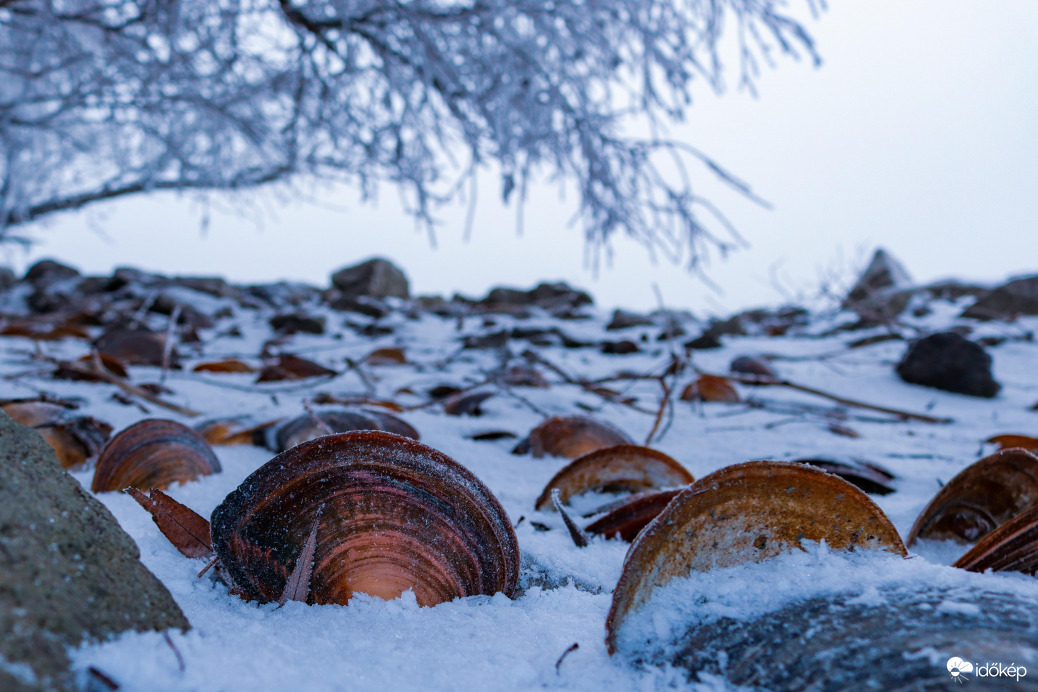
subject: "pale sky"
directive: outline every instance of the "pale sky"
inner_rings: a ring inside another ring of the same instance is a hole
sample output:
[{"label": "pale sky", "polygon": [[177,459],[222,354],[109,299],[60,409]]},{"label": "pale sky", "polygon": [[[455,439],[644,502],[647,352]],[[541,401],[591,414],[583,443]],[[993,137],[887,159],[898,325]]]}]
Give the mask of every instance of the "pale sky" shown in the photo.
[{"label": "pale sky", "polygon": [[523,237],[516,236],[516,208],[498,205],[492,178],[483,186],[471,239],[463,240],[464,207],[445,213],[435,249],[401,212],[393,189],[384,188],[377,206],[361,205],[349,188],[315,192],[316,201],[271,201],[247,216],[214,210],[205,231],[197,204],[171,196],[125,200],[58,217],[29,231],[40,243],[29,253],[9,248],[0,250],[0,260],[20,271],[40,257],[56,257],[90,273],[107,273],[115,266],[130,265],[170,274],[222,275],[236,281],[302,280],[326,286],[331,271],[377,254],[392,259],[410,275],[413,293],[483,295],[491,285],[531,286],[542,280],[564,280],[591,291],[599,305],[649,309],[657,306],[654,283],[667,306],[707,315],[813,297],[827,283],[847,283],[877,245],[889,249],[919,282],[948,277],[993,282],[1014,274],[1038,272],[1038,3],[1033,0],[832,0],[820,20],[806,20],[824,61],[820,68],[785,60],[760,76],[758,99],[733,90],[718,99],[700,88],[688,124],[674,132],[715,159],[774,205],[767,211],[721,186],[703,170],[696,186],[734,222],[749,247],[706,267],[715,288],[662,259],[654,265],[640,246],[617,238],[611,264],[594,273],[586,264],[581,228],[566,226],[575,206],[550,186],[535,190],[526,208]]}]

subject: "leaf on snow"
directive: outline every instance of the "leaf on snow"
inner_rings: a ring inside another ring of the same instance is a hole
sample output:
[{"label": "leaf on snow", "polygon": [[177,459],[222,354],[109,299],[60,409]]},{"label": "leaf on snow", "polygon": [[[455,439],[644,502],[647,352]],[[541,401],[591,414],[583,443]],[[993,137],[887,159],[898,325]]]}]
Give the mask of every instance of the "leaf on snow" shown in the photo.
[{"label": "leaf on snow", "polygon": [[209,521],[159,490],[153,489],[149,490],[150,497],[132,486],[124,490],[150,513],[160,530],[179,552],[190,558],[207,558],[214,554],[211,542]]}]

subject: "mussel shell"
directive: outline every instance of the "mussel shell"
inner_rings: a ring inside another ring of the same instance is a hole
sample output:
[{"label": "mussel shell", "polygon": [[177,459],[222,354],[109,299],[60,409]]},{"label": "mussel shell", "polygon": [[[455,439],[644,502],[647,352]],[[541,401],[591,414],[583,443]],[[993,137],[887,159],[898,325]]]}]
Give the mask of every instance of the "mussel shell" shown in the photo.
[{"label": "mussel shell", "polygon": [[266,439],[266,432],[271,428],[281,422],[282,419],[274,419],[258,422],[254,417],[247,415],[216,418],[204,421],[195,425],[194,429],[211,445],[218,446],[241,445],[251,445],[264,446]]},{"label": "mussel shell", "polygon": [[560,417],[556,416],[544,421],[532,430],[529,436],[529,447],[533,456],[539,458],[547,455],[574,459],[604,447],[635,444],[628,436],[610,425],[581,416]]},{"label": "mussel shell", "polygon": [[552,489],[560,489],[560,502],[565,503],[572,497],[588,491],[616,491],[637,492],[650,489],[689,485],[695,478],[679,463],[664,453],[647,447],[635,445],[618,445],[599,449],[579,457],[561,470],[548,482],[535,504],[537,511],[552,508]]},{"label": "mussel shell", "polygon": [[[1031,674],[1038,661],[1038,620],[1033,599],[1022,600],[1018,594],[910,585],[900,589],[885,589],[867,603],[856,601],[859,593],[819,596],[752,619],[725,619],[691,628],[655,662],[686,670],[690,682],[706,674],[724,677],[732,688],[770,690],[847,690],[864,688],[896,692],[958,689],[945,664],[953,656],[974,662],[999,662],[1027,667],[1026,678],[984,678],[977,689],[1021,690],[1038,688]],[[960,610],[946,609],[942,605],[960,602],[971,606]]]},{"label": "mussel shell", "polygon": [[510,521],[496,498],[472,473],[442,453],[406,437],[378,431],[361,431],[322,437],[288,449],[253,473],[213,511],[211,526],[214,550],[235,584],[246,597],[265,602],[278,599],[320,511],[308,602],[346,604],[355,592],[391,599],[412,588],[419,605],[431,605],[464,596],[502,592],[510,597],[517,586],[519,567],[518,545]]},{"label": "mussel shell", "polygon": [[893,493],[895,489],[890,482],[896,479],[894,475],[880,466],[867,461],[854,459],[849,462],[816,458],[796,459],[796,463],[806,464],[840,477],[870,494],[886,495]]},{"label": "mussel shell", "polygon": [[724,468],[694,482],[669,503],[663,512],[638,535],[627,555],[607,620],[607,646],[614,651],[616,633],[629,613],[646,603],[656,588],[688,573],[756,561],[800,548],[801,540],[824,541],[835,550],[873,549],[888,550],[904,556],[906,552],[900,538],[890,521],[865,493],[840,478],[812,468],[789,462],[753,461]]},{"label": "mussel shell", "polygon": [[174,421],[162,419],[146,419],[133,424],[113,437],[103,449],[98,459],[92,486],[92,492],[114,491],[132,487],[144,490],[153,488],[164,489],[175,482],[183,483],[201,476],[219,472],[222,467],[206,440],[192,429]]},{"label": "mussel shell", "polygon": [[973,572],[983,572],[989,569],[995,571],[1013,571],[1035,574],[1038,570],[1038,505],[1006,521],[980,539],[975,546],[952,565]]},{"label": "mussel shell", "polygon": [[282,452],[303,442],[329,434],[329,429],[333,433],[367,430],[383,430],[415,439],[419,438],[418,432],[403,420],[390,414],[377,411],[334,408],[308,412],[287,421],[276,429],[271,447],[273,451]]},{"label": "mussel shell", "polygon": [[54,450],[62,466],[67,469],[79,467],[98,454],[110,436],[112,428],[108,423],[89,416],[71,416],[69,407],[58,404],[42,401],[23,401],[4,404],[0,408],[18,423],[34,428],[48,443]]},{"label": "mussel shell", "polygon": [[611,504],[603,515],[584,528],[585,533],[596,535],[602,535],[608,538],[617,538],[629,542],[633,541],[642,530],[665,509],[668,504],[680,493],[682,489],[669,489],[652,492],[641,493],[631,497],[622,502]]},{"label": "mussel shell", "polygon": [[917,539],[953,540],[960,543],[974,542],[1007,520],[1038,503],[1038,456],[1022,449],[1007,449],[986,457],[966,468],[944,485],[919,515],[908,536],[907,545],[911,546]]}]

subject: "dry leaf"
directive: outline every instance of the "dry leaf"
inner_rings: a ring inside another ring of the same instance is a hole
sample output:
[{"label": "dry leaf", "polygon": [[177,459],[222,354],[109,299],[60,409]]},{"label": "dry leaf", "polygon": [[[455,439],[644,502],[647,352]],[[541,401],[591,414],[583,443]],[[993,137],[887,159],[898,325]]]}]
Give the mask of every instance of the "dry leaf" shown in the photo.
[{"label": "dry leaf", "polygon": [[731,362],[730,367],[731,372],[758,378],[763,382],[767,382],[780,379],[777,372],[761,358],[749,356],[741,356],[736,358]]},{"label": "dry leaf", "polygon": [[860,433],[849,427],[835,423],[830,423],[828,427],[829,431],[835,434],[850,438],[856,439],[861,437]]},{"label": "dry leaf", "polygon": [[179,552],[190,558],[207,558],[213,556],[209,522],[203,517],[159,490],[153,489],[149,490],[150,497],[132,486],[124,490],[150,513],[160,530]]},{"label": "dry leaf", "polygon": [[1000,449],[1015,448],[1021,448],[1031,450],[1038,450],[1038,438],[1023,435],[1009,434],[1004,434],[989,438],[986,442],[998,444]]},{"label": "dry leaf", "polygon": [[200,363],[191,370],[194,372],[235,373],[250,373],[256,371],[251,366],[237,359],[226,359],[224,360]]},{"label": "dry leaf", "polygon": [[395,347],[377,349],[368,354],[363,361],[370,365],[400,365],[408,363],[403,349]]},{"label": "dry leaf", "polygon": [[698,379],[686,387],[680,396],[681,400],[688,401],[718,402],[725,403],[737,403],[741,400],[736,389],[726,378],[713,375],[700,375]]},{"label": "dry leaf", "polygon": [[261,370],[256,382],[268,382],[305,379],[312,377],[325,377],[337,375],[338,373],[313,361],[289,354],[281,354],[276,364],[266,366]]},{"label": "dry leaf", "polygon": [[493,392],[475,392],[473,393],[455,395],[448,398],[444,403],[443,407],[446,414],[453,416],[470,416],[477,417],[482,415],[483,411],[481,407],[482,403],[493,396]]},{"label": "dry leaf", "polygon": [[281,596],[278,601],[279,606],[290,600],[306,602],[309,592],[317,541],[316,540],[321,511],[319,507],[314,520],[310,532],[292,572],[288,578]]}]

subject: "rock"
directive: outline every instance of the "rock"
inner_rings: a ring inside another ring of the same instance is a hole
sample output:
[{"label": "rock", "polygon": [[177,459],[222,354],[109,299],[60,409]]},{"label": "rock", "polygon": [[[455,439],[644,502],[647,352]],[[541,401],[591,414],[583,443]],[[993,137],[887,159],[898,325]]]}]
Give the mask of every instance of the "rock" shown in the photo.
[{"label": "rock", "polygon": [[408,280],[404,272],[384,258],[374,258],[362,263],[336,271],[331,278],[332,285],[346,298],[355,299],[362,296],[377,298],[384,298],[388,297],[406,299],[410,297]]},{"label": "rock", "polygon": [[314,286],[298,282],[281,281],[276,283],[251,285],[245,288],[246,296],[259,300],[266,304],[278,307],[297,306],[310,302],[314,302],[320,299],[322,292]]},{"label": "rock", "polygon": [[655,326],[653,320],[646,316],[640,314],[619,309],[615,309],[613,313],[610,321],[605,328],[610,331],[630,328],[640,326]]},{"label": "rock", "polygon": [[50,259],[45,259],[37,262],[29,268],[22,280],[36,286],[44,286],[64,280],[79,277],[80,273],[77,269]]},{"label": "rock", "polygon": [[67,690],[76,689],[65,647],[108,638],[126,631],[188,629],[188,622],[165,587],[139,562],[137,546],[117,523],[108,510],[62,469],[53,451],[38,433],[0,413],[0,553],[4,562],[0,575],[0,670],[0,689]]},{"label": "rock", "polygon": [[855,309],[855,305],[872,297],[878,292],[889,289],[903,289],[911,286],[912,282],[910,277],[902,265],[891,255],[881,248],[876,250],[868,266],[848,293],[842,304],[843,309]]},{"label": "rock", "polygon": [[345,296],[335,289],[330,289],[325,296],[325,302],[331,308],[338,311],[358,313],[376,319],[380,319],[389,315],[392,311],[390,307],[380,300],[364,296],[352,297]]},{"label": "rock", "polygon": [[624,355],[633,353],[637,353],[641,350],[634,342],[627,340],[619,341],[606,341],[601,344],[600,349],[601,353],[609,355]]},{"label": "rock", "polygon": [[975,303],[962,313],[962,317],[984,320],[1000,320],[1009,321],[1021,316],[1038,315],[1038,275],[1013,280],[981,296]]},{"label": "rock", "polygon": [[995,396],[1001,387],[994,379],[991,372],[991,358],[981,346],[954,332],[944,332],[930,335],[912,343],[896,367],[897,374],[906,382],[972,396],[990,398]]},{"label": "rock", "polygon": [[0,267],[0,291],[4,291],[9,289],[14,286],[17,281],[14,271],[7,267]]},{"label": "rock", "polygon": [[268,321],[273,330],[279,333],[289,335],[301,332],[316,335],[324,334],[327,320],[322,316],[312,316],[302,313],[277,314]]},{"label": "rock", "polygon": [[705,330],[699,337],[697,337],[683,344],[687,350],[705,350],[721,348],[722,344],[718,336],[709,330]]},{"label": "rock", "polygon": [[574,288],[563,282],[537,284],[536,288],[526,291],[512,288],[500,287],[493,288],[483,299],[477,301],[476,305],[485,309],[494,310],[529,307],[538,307],[548,310],[566,310],[592,304],[593,300],[588,293]]}]

